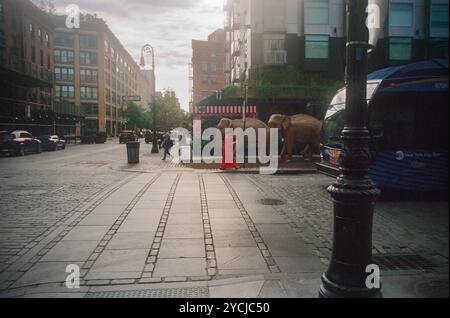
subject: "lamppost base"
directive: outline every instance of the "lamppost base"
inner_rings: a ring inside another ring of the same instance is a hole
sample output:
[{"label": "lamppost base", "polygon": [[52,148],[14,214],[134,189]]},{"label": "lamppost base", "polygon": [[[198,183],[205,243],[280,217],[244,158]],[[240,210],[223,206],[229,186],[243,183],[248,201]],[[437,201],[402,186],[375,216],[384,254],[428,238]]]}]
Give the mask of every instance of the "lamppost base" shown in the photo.
[{"label": "lamppost base", "polygon": [[152,146],[152,148],[151,153],[154,154],[158,154],[160,152],[158,147],[157,143],[154,142]]},{"label": "lamppost base", "polygon": [[325,273],[322,277],[322,284],[319,291],[319,298],[348,298],[353,299],[376,298],[383,298],[381,288],[368,289],[370,288],[361,288],[350,286],[346,286],[341,284],[335,283],[328,279]]}]

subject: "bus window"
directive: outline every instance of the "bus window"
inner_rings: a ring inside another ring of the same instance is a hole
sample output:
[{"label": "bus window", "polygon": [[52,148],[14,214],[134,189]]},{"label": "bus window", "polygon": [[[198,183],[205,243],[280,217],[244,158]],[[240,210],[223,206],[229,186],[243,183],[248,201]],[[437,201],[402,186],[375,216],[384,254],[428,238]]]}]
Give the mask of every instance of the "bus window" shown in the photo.
[{"label": "bus window", "polygon": [[322,133],[322,144],[330,146],[339,147],[341,140],[341,134],[345,124],[345,104],[338,105],[334,105],[328,112],[324,121]]},{"label": "bus window", "polygon": [[369,112],[369,129],[373,138],[376,139],[377,147],[385,150],[406,149],[433,149],[445,147],[448,148],[448,102],[438,99],[432,97],[433,94],[425,93],[408,93],[398,94],[386,93],[378,96],[372,101]]}]

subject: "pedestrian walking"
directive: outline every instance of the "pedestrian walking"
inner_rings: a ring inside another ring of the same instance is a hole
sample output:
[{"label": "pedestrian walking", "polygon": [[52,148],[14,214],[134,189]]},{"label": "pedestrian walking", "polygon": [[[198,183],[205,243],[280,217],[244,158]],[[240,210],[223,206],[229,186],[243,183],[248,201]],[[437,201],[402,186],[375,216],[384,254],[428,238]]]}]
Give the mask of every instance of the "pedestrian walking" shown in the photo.
[{"label": "pedestrian walking", "polygon": [[162,160],[166,160],[167,158],[167,154],[170,158],[171,157],[170,152],[170,150],[173,146],[173,142],[170,137],[170,134],[168,133],[166,133],[164,137],[163,145],[164,151],[164,156]]}]

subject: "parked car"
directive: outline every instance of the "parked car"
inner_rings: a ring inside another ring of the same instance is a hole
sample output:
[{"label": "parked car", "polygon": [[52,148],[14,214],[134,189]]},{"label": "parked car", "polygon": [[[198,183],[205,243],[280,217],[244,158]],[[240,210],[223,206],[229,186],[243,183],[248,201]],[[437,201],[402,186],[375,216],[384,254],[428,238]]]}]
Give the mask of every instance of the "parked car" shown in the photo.
[{"label": "parked car", "polygon": [[119,140],[120,144],[132,141],[138,141],[138,138],[136,134],[132,131],[122,131],[119,135]]},{"label": "parked car", "polygon": [[10,133],[3,130],[0,134],[0,152],[15,155],[23,156],[27,153],[42,153],[42,144],[40,140],[33,137],[29,132],[25,131],[14,131]]},{"label": "parked car", "polygon": [[59,136],[55,135],[43,135],[38,138],[42,143],[42,149],[44,150],[48,150],[55,151],[59,149],[65,150],[66,146],[66,141],[60,138]]}]

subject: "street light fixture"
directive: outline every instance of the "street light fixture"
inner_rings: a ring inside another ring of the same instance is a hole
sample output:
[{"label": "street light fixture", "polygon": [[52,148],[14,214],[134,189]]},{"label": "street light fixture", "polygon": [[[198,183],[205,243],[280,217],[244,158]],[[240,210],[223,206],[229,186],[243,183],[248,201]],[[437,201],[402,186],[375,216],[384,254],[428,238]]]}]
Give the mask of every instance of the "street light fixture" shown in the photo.
[{"label": "street light fixture", "polygon": [[347,31],[346,108],[346,114],[345,127],[342,133],[343,151],[340,161],[340,175],[335,182],[328,190],[333,198],[334,206],[334,225],[333,252],[328,271],[323,275],[320,290],[320,297],[329,298],[370,298],[381,297],[381,289],[378,285],[373,288],[366,283],[368,276],[373,273],[366,273],[368,266],[372,264],[372,235],[373,217],[375,202],[380,192],[367,174],[372,160],[368,145],[369,141],[369,133],[366,125],[367,103],[367,66],[369,33],[366,24],[368,0],[347,0]]},{"label": "street light fixture", "polygon": [[[153,84],[154,86],[156,81],[155,72],[155,58],[154,49],[151,45],[147,44],[142,47],[141,53],[140,64],[140,65],[143,69],[146,66],[145,61],[144,55],[147,54],[151,54],[152,56],[152,66],[153,80]],[[154,154],[159,153],[159,151],[156,133],[156,105],[155,98],[154,93],[155,95],[155,89],[153,89],[153,92],[151,106],[152,111],[153,131],[153,140],[152,151],[150,151]]]}]

